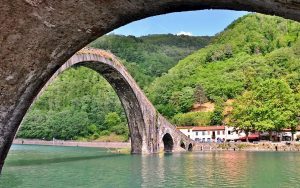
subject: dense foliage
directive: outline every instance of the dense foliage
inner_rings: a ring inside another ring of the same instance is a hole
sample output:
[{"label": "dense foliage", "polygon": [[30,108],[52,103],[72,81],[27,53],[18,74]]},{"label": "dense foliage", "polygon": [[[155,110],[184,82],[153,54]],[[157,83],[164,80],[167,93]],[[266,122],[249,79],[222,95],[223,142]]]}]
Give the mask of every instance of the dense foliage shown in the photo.
[{"label": "dense foliage", "polygon": [[[59,76],[57,78],[47,89],[33,105],[27,114],[21,126],[21,130],[18,134],[19,137],[28,138],[41,138],[50,139],[54,138],[59,139],[77,139],[87,137],[93,139],[97,138],[101,135],[107,135],[111,132],[128,137],[128,134],[125,115],[118,98],[114,91],[107,81],[97,73],[87,68],[81,67],[76,67],[68,70]],[[109,120],[111,119],[116,119],[113,121]]]},{"label": "dense foliage", "polygon": [[128,70],[142,88],[149,85],[155,78],[160,76],[165,73],[182,59],[193,52],[205,46],[209,43],[211,38],[209,37],[189,36],[183,35],[161,34],[138,37],[132,36],[126,36],[110,34],[99,38],[90,44],[90,46],[111,51],[115,55],[124,60],[124,63]]},{"label": "dense foliage", "polygon": [[[250,14],[238,19],[222,32],[216,36],[211,44],[182,60],[166,74],[156,79],[147,90],[148,95],[159,111],[164,115],[181,125],[193,125],[190,120],[184,121],[178,121],[178,114],[182,115],[190,111],[194,103],[206,98],[218,104],[211,116],[208,124],[221,124],[224,120],[223,108],[219,101],[224,101],[238,97],[238,101],[248,99],[240,99],[239,96],[247,94],[246,90],[255,93],[255,88],[262,84],[263,81],[273,78],[280,80],[289,86],[292,93],[299,93],[300,83],[300,60],[299,56],[300,50],[300,24],[296,22],[276,17],[257,14]],[[283,125],[292,124],[291,119],[287,118]],[[275,103],[277,98],[267,98]],[[205,92],[198,92],[200,85]],[[240,115],[236,114],[235,119],[238,120]],[[269,106],[267,110],[272,110],[273,106]],[[241,125],[244,120],[240,121],[237,126]],[[236,109],[233,113],[239,112]]]},{"label": "dense foliage", "polygon": [[300,110],[300,93],[292,90],[288,84],[284,79],[267,79],[254,86],[252,89],[243,93],[243,95],[238,97],[234,105],[233,111],[230,118],[230,124],[234,126],[244,130],[247,134],[252,131],[258,130],[259,131],[279,131],[283,128],[290,128],[294,131],[299,124]]}]

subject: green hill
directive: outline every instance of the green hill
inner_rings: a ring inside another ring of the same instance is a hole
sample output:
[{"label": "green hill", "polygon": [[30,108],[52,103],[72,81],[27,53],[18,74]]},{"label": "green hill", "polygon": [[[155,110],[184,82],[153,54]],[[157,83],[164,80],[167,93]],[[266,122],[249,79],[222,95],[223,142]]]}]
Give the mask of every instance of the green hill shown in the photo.
[{"label": "green hill", "polygon": [[131,74],[142,88],[149,85],[155,78],[160,76],[178,63],[179,60],[182,59],[193,52],[207,45],[210,41],[212,37],[190,36],[180,35],[180,36],[169,34],[161,34],[144,36],[140,37],[116,35],[110,34],[99,38],[90,44],[90,46],[111,51],[115,55],[124,60],[125,65]]},{"label": "green hill", "polygon": [[[148,95],[150,99],[161,113],[173,120],[174,123],[181,125],[216,124],[224,123],[223,111],[224,103],[227,99],[233,99],[238,98],[237,105],[241,97],[247,91],[252,92],[259,90],[259,86],[266,84],[264,81],[277,84],[273,85],[273,90],[279,87],[278,82],[269,79],[275,79],[279,80],[288,86],[292,93],[299,94],[300,84],[300,42],[299,38],[300,30],[300,24],[296,22],[272,16],[267,16],[259,14],[249,14],[237,20],[216,36],[210,45],[196,52],[182,60],[166,74],[158,78],[151,84],[147,90]],[[211,113],[207,112],[189,112],[195,102],[204,102],[206,98],[211,101],[216,103],[215,111]],[[255,109],[257,118],[267,119],[256,105]],[[272,100],[275,104],[277,99],[273,99],[267,98],[266,100]],[[278,112],[278,116],[282,115],[282,112]],[[262,91],[267,95],[268,91]],[[294,111],[292,116],[296,116]],[[270,107],[264,107],[270,110]]]}]

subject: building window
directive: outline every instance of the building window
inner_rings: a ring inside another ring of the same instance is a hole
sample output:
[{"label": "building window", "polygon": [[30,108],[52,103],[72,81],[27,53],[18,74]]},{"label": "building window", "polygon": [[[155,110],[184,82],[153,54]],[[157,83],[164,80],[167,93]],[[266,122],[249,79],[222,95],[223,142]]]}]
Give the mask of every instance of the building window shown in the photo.
[{"label": "building window", "polygon": [[205,131],[202,131],[202,135],[205,135]]},{"label": "building window", "polygon": [[190,129],[188,129],[188,132],[190,132]]},{"label": "building window", "polygon": [[196,131],[196,136],[198,136],[198,131]]},{"label": "building window", "polygon": [[228,135],[232,134],[231,133],[231,131],[228,131]]},{"label": "building window", "polygon": [[223,132],[223,135],[225,135],[225,131],[221,131]]},{"label": "building window", "polygon": [[220,135],[220,131],[217,131],[217,135]]}]

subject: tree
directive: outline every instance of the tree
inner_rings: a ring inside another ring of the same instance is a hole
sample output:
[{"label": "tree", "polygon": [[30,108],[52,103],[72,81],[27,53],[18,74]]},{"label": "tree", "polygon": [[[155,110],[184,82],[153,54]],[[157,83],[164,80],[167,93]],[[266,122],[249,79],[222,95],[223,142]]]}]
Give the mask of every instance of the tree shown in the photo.
[{"label": "tree", "polygon": [[246,140],[248,143],[248,136],[251,131],[255,130],[255,126],[253,120],[253,106],[250,105],[253,104],[254,100],[254,97],[252,92],[247,91],[240,97],[238,97],[233,106],[233,110],[230,116],[229,117],[229,125],[244,131],[246,135]]},{"label": "tree", "polygon": [[105,126],[104,129],[107,130],[114,126],[119,125],[121,123],[121,119],[119,115],[115,112],[111,112],[109,113],[105,116],[105,120],[104,122]]},{"label": "tree", "polygon": [[204,88],[199,84],[197,84],[195,88],[194,96],[195,98],[195,102],[200,103],[198,104],[202,104],[208,101],[208,100],[205,93]]},{"label": "tree", "polygon": [[222,98],[219,97],[215,99],[215,108],[211,116],[210,126],[211,125],[222,125],[223,123],[223,117],[224,119],[223,112],[224,108],[223,103],[224,102]]},{"label": "tree", "polygon": [[284,80],[278,79],[268,79],[258,84],[252,91],[247,91],[240,97],[238,97],[234,104],[234,109],[230,117],[230,124],[247,132],[255,130],[262,131],[274,131],[278,132],[285,128],[289,128],[294,129],[299,123],[299,114],[298,110],[300,105],[299,102],[299,94],[293,92],[289,86]]}]

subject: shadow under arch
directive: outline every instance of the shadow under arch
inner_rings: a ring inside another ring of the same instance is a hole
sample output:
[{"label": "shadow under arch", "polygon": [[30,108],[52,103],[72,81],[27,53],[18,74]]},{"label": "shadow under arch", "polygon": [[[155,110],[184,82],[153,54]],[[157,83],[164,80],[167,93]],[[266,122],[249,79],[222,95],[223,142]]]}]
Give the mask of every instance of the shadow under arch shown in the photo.
[{"label": "shadow under arch", "polygon": [[181,140],[180,146],[181,148],[186,149],[185,143],[182,141]]},{"label": "shadow under arch", "polygon": [[143,130],[146,126],[144,121],[141,107],[138,99],[134,90],[135,87],[138,87],[131,77],[127,72],[124,66],[111,54],[103,50],[90,48],[84,48],[73,56],[64,64],[58,69],[45,85],[39,93],[35,99],[35,100],[42,94],[44,89],[60,74],[69,68],[73,66],[83,66],[88,68],[97,72],[106,79],[113,88],[117,94],[125,111],[129,129],[131,142],[131,153],[142,153],[143,134]]},{"label": "shadow under arch", "polygon": [[174,147],[174,142],[172,136],[168,133],[167,133],[163,136],[162,140],[164,145],[164,151],[167,152],[172,152]]},{"label": "shadow under arch", "polygon": [[193,149],[193,144],[191,142],[188,146],[188,151],[192,151]]}]

